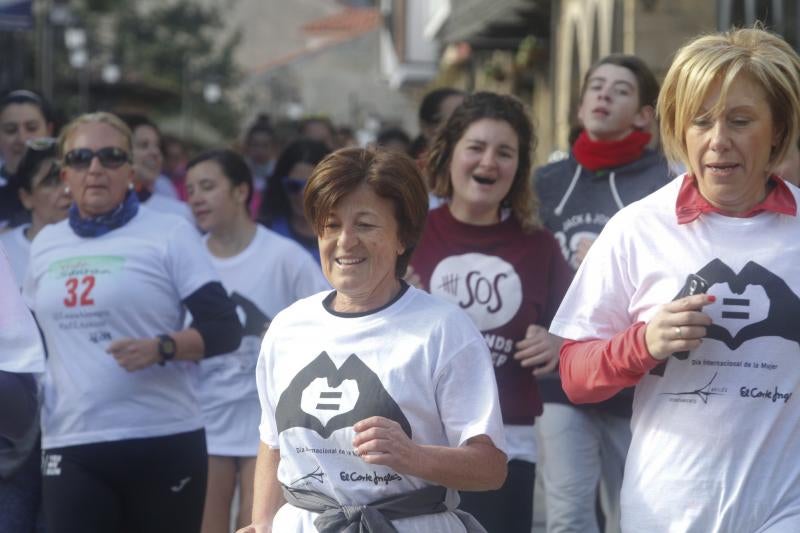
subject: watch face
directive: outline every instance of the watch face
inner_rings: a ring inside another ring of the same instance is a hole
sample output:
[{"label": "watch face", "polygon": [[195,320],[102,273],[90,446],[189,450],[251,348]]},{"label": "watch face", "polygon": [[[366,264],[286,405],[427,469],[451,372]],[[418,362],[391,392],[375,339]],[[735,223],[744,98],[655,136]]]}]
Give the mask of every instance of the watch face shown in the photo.
[{"label": "watch face", "polygon": [[174,356],[176,349],[176,345],[174,339],[168,336],[161,336],[159,343],[159,351],[162,356],[166,357],[170,357]]}]

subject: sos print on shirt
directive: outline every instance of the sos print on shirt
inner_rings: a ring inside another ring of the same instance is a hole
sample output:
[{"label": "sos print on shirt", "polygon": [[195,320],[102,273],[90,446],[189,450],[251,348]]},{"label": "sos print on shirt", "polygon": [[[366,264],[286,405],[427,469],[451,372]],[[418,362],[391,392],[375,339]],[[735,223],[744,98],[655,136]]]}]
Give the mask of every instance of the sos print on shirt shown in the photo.
[{"label": "sos print on shirt", "polygon": [[522,286],[519,276],[512,265],[499,257],[477,253],[469,253],[447,257],[439,262],[432,273],[429,286],[431,294],[456,304],[468,314],[480,331],[488,331],[505,325],[513,319],[520,307],[522,300]]},{"label": "sos print on shirt", "polygon": [[[761,337],[780,337],[800,344],[800,328],[797,324],[797,318],[800,314],[800,300],[784,280],[754,261],[749,261],[738,274],[720,259],[714,259],[696,273],[709,282],[709,289],[715,285],[727,285],[727,290],[723,289],[724,293],[716,292],[718,305],[707,306],[705,310],[711,317],[713,322],[707,329],[706,338],[722,341],[730,350],[736,350],[747,341]],[[666,362],[651,370],[651,374],[663,376]]]},{"label": "sos print on shirt", "polygon": [[372,416],[379,416],[396,421],[411,439],[412,434],[410,424],[400,408],[383,386],[378,376],[355,354],[351,354],[338,370],[327,353],[324,351],[295,376],[280,396],[275,413],[278,433],[293,427],[303,427],[315,431],[326,440],[335,430],[351,427],[359,421]]}]

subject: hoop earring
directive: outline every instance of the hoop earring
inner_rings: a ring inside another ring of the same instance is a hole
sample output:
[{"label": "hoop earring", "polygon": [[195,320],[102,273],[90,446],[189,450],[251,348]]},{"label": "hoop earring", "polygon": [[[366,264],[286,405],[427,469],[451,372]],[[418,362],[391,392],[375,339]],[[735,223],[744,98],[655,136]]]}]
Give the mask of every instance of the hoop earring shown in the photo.
[{"label": "hoop earring", "polygon": [[66,194],[70,194],[70,188],[67,184],[64,188],[64,193]]}]

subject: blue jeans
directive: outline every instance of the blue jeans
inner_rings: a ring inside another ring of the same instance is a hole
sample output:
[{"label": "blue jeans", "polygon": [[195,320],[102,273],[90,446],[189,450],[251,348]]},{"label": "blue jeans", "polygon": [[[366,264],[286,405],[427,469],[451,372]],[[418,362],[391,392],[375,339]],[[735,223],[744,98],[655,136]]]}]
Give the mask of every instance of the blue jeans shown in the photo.
[{"label": "blue jeans", "polygon": [[596,509],[598,490],[606,521],[605,533],[618,533],[620,525],[620,496],[625,460],[631,439],[630,419],[589,409],[580,409],[570,405],[555,403],[545,403],[543,415],[535,423],[539,456],[539,465],[545,493],[547,528],[547,533],[599,533]]}]

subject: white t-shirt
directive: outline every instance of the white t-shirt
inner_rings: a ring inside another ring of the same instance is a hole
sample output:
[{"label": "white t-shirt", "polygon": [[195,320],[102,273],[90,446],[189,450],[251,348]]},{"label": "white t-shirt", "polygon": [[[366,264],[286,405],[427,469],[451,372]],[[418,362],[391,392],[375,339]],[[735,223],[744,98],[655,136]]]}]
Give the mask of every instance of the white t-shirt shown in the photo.
[{"label": "white t-shirt", "polygon": [[25,231],[30,227],[29,223],[12,229],[6,232],[0,233],[0,243],[5,249],[18,286],[22,286],[26,271],[28,266],[30,250],[30,242],[25,235]]},{"label": "white t-shirt", "polygon": [[167,176],[161,173],[154,182],[153,187],[153,193],[159,195],[176,200],[176,202],[179,198],[177,191],[171,179]]},{"label": "white t-shirt", "polygon": [[196,231],[179,217],[155,212],[141,205],[138,214],[124,226],[97,238],[81,238],[72,231],[67,220],[44,228],[32,244],[30,265],[24,287],[25,298],[35,313],[44,333],[49,353],[42,415],[43,449],[104,441],[161,436],[199,429],[204,424],[192,386],[192,362],[176,361],[131,372],[122,368],[106,350],[111,341],[123,338],[149,338],[183,329],[185,312],[182,301],[202,286],[218,279]]},{"label": "white t-shirt", "polygon": [[205,420],[208,450],[210,454],[243,457],[256,455],[259,443],[258,426],[261,414],[255,379],[255,368],[263,335],[272,318],[280,311],[299,299],[330,288],[311,255],[298,244],[259,225],[254,238],[247,248],[233,258],[210,258],[235,304],[244,329],[241,346],[234,352],[200,361],[201,376],[198,392]]},{"label": "white t-shirt", "polygon": [[8,372],[29,373],[38,373],[44,371],[44,354],[39,333],[31,313],[24,303],[5,251],[0,243],[0,293],[2,300],[0,307],[0,370]]},{"label": "white t-shirt", "polygon": [[[688,224],[677,224],[675,207],[682,176],[646,198],[627,207],[612,218],[590,250],[551,325],[552,333],[572,340],[607,339],[638,321],[646,322],[679,292],[688,274],[698,273],[711,283],[708,293],[716,296],[716,302],[703,308],[714,322],[701,346],[683,360],[671,356],[662,371],[650,371],[636,386],[632,421],[632,441],[627,458],[621,499],[623,532],[692,532],[703,533],[742,531],[800,531],[800,413],[795,395],[800,389],[800,261],[800,221],[797,217],[765,212],[747,219],[706,213]],[[800,205],[800,189],[789,187]]]},{"label": "white t-shirt", "polygon": [[[499,449],[506,450],[494,375],[486,342],[467,315],[457,308],[410,286],[398,300],[371,314],[344,317],[333,314],[323,307],[325,292],[303,299],[277,315],[264,338],[256,374],[263,415],[260,426],[261,440],[272,448],[280,448],[279,482],[287,486],[321,492],[344,504],[364,504],[429,485],[427,481],[396,472],[385,466],[369,465],[353,453],[354,423],[370,416],[381,416],[397,421],[416,443],[457,447],[476,435],[488,435]],[[465,530],[456,516],[449,512],[394,521],[399,532],[461,532]],[[312,522],[317,515],[285,504],[277,514],[272,528],[276,531],[316,532]],[[446,502],[452,510],[458,503],[457,492],[448,489]]]},{"label": "white t-shirt", "polygon": [[192,227],[195,227],[195,221],[189,208],[185,203],[158,193],[154,193],[141,204],[156,212],[173,214],[180,216],[189,222]]}]

